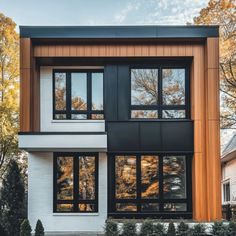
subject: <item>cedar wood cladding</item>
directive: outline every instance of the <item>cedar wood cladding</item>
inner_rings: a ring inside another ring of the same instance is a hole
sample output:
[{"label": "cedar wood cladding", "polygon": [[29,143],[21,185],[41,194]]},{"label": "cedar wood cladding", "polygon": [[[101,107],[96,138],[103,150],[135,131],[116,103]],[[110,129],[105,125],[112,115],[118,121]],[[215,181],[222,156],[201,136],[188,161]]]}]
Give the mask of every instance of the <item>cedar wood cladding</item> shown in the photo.
[{"label": "cedar wood cladding", "polygon": [[193,208],[193,219],[201,221],[211,221],[221,219],[220,157],[219,117],[219,41],[217,37],[211,37],[202,42],[196,42],[189,40],[182,42],[177,42],[173,39],[172,43],[165,44],[157,40],[151,43],[134,42],[133,44],[129,43],[105,43],[75,44],[47,44],[33,44],[30,38],[20,38],[21,52],[21,62],[20,66],[21,74],[20,130],[24,132],[30,132],[40,131],[39,122],[39,65],[36,65],[35,58],[66,57],[151,57],[192,57],[191,76],[190,82],[191,86],[191,118],[194,122],[194,154],[192,170]]}]

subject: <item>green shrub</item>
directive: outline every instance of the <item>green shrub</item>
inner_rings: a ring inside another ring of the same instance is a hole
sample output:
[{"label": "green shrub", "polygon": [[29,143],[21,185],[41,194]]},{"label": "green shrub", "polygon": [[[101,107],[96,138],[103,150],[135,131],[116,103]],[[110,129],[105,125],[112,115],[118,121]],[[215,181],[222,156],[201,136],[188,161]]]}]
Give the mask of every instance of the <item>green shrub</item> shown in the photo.
[{"label": "green shrub", "polygon": [[0,235],[2,236],[6,236],[6,233],[4,229],[0,223]]},{"label": "green shrub", "polygon": [[180,222],[180,224],[178,226],[177,231],[177,235],[182,236],[187,236],[189,231],[189,227],[186,223],[182,222]]},{"label": "green shrub", "polygon": [[149,236],[154,235],[153,230],[153,223],[149,220],[145,220],[142,225],[141,228],[140,232],[140,236]]},{"label": "green shrub", "polygon": [[153,235],[158,236],[164,236],[165,234],[165,229],[163,224],[157,223],[158,224],[153,224]]},{"label": "green shrub", "polygon": [[176,232],[175,227],[173,222],[170,222],[168,226],[167,236],[176,236]]},{"label": "green shrub", "polygon": [[41,221],[39,219],[36,224],[35,232],[35,236],[44,236],[44,228]]},{"label": "green shrub", "polygon": [[226,226],[223,226],[225,225],[221,222],[215,222],[212,226],[212,230],[211,230],[213,235],[218,236],[222,236],[227,235],[228,230]]},{"label": "green shrub", "polygon": [[20,236],[31,236],[31,232],[32,230],[29,222],[28,219],[25,219],[22,223],[20,227]]},{"label": "green shrub", "polygon": [[198,236],[205,235],[205,231],[206,229],[204,225],[202,224],[195,224],[192,230],[191,231],[192,235],[194,236]]},{"label": "green shrub", "polygon": [[135,223],[129,222],[125,223],[124,223],[123,227],[123,231],[122,236],[136,236],[136,227]]},{"label": "green shrub", "polygon": [[229,221],[228,230],[228,235],[231,236],[235,236],[236,234],[236,222],[232,221],[230,223]]},{"label": "green shrub", "polygon": [[105,235],[108,236],[117,236],[119,235],[118,226],[116,222],[109,220],[106,221],[105,230]]}]

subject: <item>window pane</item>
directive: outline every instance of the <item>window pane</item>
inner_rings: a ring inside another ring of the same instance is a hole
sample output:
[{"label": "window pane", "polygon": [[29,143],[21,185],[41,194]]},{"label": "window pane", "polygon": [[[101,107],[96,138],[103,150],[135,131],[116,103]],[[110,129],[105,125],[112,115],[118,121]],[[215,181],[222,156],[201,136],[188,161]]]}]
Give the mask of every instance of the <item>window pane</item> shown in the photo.
[{"label": "window pane", "polygon": [[60,200],[72,200],[73,198],[73,157],[57,157],[57,199]]},{"label": "window pane", "polygon": [[163,104],[168,105],[184,105],[185,103],[185,69],[164,69],[162,70],[162,74],[163,82],[162,80],[163,88],[162,94],[163,98]]},{"label": "window pane", "polygon": [[92,114],[91,117],[91,119],[96,120],[103,120],[104,119],[104,115],[102,114]]},{"label": "window pane", "polygon": [[185,160],[185,156],[167,156],[163,157],[163,190],[164,198],[167,199],[175,199],[186,198],[186,177]]},{"label": "window pane", "polygon": [[116,180],[115,178],[116,188],[116,198],[119,199],[132,199],[136,198],[136,157],[134,156],[116,156],[115,159],[115,172]]},{"label": "window pane", "polygon": [[154,211],[159,211],[159,203],[144,203],[142,204],[141,205],[141,211],[145,212]]},{"label": "window pane", "polygon": [[73,204],[57,204],[57,211],[62,212],[72,212],[73,210]]},{"label": "window pane", "polygon": [[156,105],[158,102],[158,69],[132,69],[131,72],[131,104],[134,105]]},{"label": "window pane", "polygon": [[66,114],[55,114],[55,119],[62,120],[66,119]]},{"label": "window pane", "polygon": [[85,73],[71,73],[71,106],[72,110],[87,110],[87,74]]},{"label": "window pane", "polygon": [[186,110],[163,110],[162,115],[163,118],[186,118],[185,111]]},{"label": "window pane", "polygon": [[55,110],[66,110],[66,73],[55,73]]},{"label": "window pane", "polygon": [[136,204],[132,203],[117,203],[116,206],[116,210],[119,211],[137,211],[137,207]]},{"label": "window pane", "polygon": [[157,198],[158,196],[159,191],[158,172],[158,157],[156,156],[141,156],[141,197],[144,198]]},{"label": "window pane", "polygon": [[79,120],[83,119],[87,119],[87,115],[85,114],[72,114],[71,117],[71,119],[77,120],[78,119]]},{"label": "window pane", "polygon": [[153,119],[158,118],[158,114],[157,110],[132,110],[131,113],[131,118],[146,118]]},{"label": "window pane", "polygon": [[78,207],[79,211],[88,212],[96,211],[95,210],[95,204],[79,204]]},{"label": "window pane", "polygon": [[92,110],[103,110],[103,73],[92,73]]},{"label": "window pane", "polygon": [[79,199],[88,200],[94,200],[95,198],[95,157],[93,156],[80,156],[79,159]]},{"label": "window pane", "polygon": [[165,203],[164,206],[164,211],[187,211],[187,204],[185,203]]}]

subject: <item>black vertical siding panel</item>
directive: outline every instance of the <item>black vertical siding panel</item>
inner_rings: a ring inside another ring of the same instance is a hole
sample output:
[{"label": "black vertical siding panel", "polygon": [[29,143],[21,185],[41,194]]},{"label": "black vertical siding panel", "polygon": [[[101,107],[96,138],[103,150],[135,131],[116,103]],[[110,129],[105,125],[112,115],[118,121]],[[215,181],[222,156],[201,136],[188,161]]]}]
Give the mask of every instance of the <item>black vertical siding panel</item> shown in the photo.
[{"label": "black vertical siding panel", "polygon": [[117,120],[118,118],[117,109],[118,111],[117,104],[117,93],[118,89],[117,82],[117,76],[118,72],[117,70],[117,66],[113,65],[106,65],[104,69],[104,84],[105,92],[104,90],[105,104],[105,116],[106,120],[111,121]]},{"label": "black vertical siding panel", "polygon": [[121,65],[119,66],[118,67],[118,120],[128,120],[129,118],[129,112],[130,94],[130,85],[129,70],[129,66],[125,65]]}]

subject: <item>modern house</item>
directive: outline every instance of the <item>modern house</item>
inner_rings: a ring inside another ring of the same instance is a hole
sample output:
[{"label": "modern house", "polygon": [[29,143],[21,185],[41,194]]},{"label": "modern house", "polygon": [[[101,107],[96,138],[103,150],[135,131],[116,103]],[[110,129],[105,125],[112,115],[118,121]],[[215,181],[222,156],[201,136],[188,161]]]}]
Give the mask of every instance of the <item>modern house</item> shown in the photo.
[{"label": "modern house", "polygon": [[19,147],[29,152],[28,189],[28,217],[33,226],[37,219],[41,219],[47,232],[60,232],[84,231],[102,232],[106,218],[185,218],[197,221],[212,221],[221,219],[221,172],[219,130],[219,44],[217,26],[122,26],[44,27],[20,26],[21,65],[20,124]]},{"label": "modern house", "polygon": [[224,205],[228,204],[232,205],[236,205],[236,134],[234,134],[234,135],[230,140],[224,149],[222,153],[221,161],[222,175],[222,204]]}]

